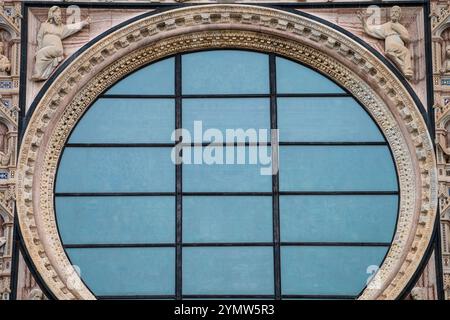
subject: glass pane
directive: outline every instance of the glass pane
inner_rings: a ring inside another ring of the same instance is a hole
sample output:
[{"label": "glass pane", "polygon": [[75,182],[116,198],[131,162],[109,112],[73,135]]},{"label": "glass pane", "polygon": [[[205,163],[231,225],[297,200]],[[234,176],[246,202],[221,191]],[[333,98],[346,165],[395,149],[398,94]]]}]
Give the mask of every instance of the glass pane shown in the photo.
[{"label": "glass pane", "polygon": [[173,192],[175,187],[175,168],[171,158],[171,148],[65,148],[58,172],[56,187],[56,192]]},{"label": "glass pane", "polygon": [[268,55],[259,53],[243,51],[221,50],[200,52],[183,55],[182,60],[182,80],[183,94],[260,94],[269,93],[269,64]]},{"label": "glass pane", "polygon": [[[183,191],[190,192],[271,192],[272,188],[272,179],[270,165],[270,148],[252,147],[243,147],[245,146],[233,147],[212,146],[208,147],[183,147]],[[262,159],[261,154],[266,154],[268,159],[267,165],[263,165],[259,159]]]},{"label": "glass pane", "polygon": [[174,100],[166,99],[99,99],[88,111],[77,125],[70,138],[69,143],[150,143],[171,142],[171,136],[174,129],[175,120]]},{"label": "glass pane", "polygon": [[273,242],[272,211],[272,197],[245,197],[241,196],[235,197],[217,197],[213,196],[199,197],[183,196],[183,242],[207,242],[211,243],[218,242]]},{"label": "glass pane", "polygon": [[258,294],[274,294],[273,255],[273,247],[211,247],[197,248],[185,247],[183,250],[183,294],[239,294],[243,295]]},{"label": "glass pane", "polygon": [[384,139],[376,125],[366,111],[352,98],[280,98],[277,105],[278,111],[278,126],[280,130],[280,141],[295,142],[301,142],[305,141],[314,142],[352,142],[356,141],[371,142],[383,142]]},{"label": "glass pane", "polygon": [[174,79],[175,73],[174,62],[174,58],[169,58],[152,64],[141,69],[133,73],[120,81],[109,90],[105,94],[125,94],[132,95],[130,94],[153,95],[167,95],[174,94],[175,81]]},{"label": "glass pane", "polygon": [[300,64],[283,58],[278,57],[276,58],[277,80],[277,92],[282,94],[285,93],[345,93],[339,86],[319,73]]},{"label": "glass pane", "polygon": [[175,239],[175,197],[158,197],[56,197],[56,209],[59,229],[64,244],[106,244],[129,243],[173,243]]},{"label": "glass pane", "polygon": [[383,247],[281,247],[282,294],[315,295],[357,295],[361,292],[372,275],[374,270],[380,265],[389,248]]},{"label": "glass pane", "polygon": [[104,248],[102,249],[67,249],[68,254],[72,263],[80,268],[81,273],[81,277],[95,295],[167,295],[174,294],[175,284],[175,248]]},{"label": "glass pane", "polygon": [[288,146],[280,148],[280,188],[284,191],[397,191],[397,183],[395,170],[391,155],[387,146]]},{"label": "glass pane", "polygon": [[[270,107],[270,103],[269,99],[183,99],[183,128],[187,129],[191,135],[191,141],[199,142],[204,141],[217,141],[216,134],[212,137],[207,138],[203,133],[209,129],[215,129],[220,131],[222,140],[231,143],[235,141],[247,141],[253,138],[252,142],[258,142],[260,129],[265,129],[264,136],[267,140],[262,142],[270,141]],[[250,138],[239,139],[234,137],[234,131],[239,128],[246,133]],[[201,126],[197,127],[199,132],[194,134],[194,121],[201,121]],[[227,135],[227,130],[231,130],[231,137],[235,139],[226,139]],[[245,113],[245,117],[241,116]]]},{"label": "glass pane", "polygon": [[281,241],[286,242],[391,242],[396,224],[398,205],[398,196],[394,195],[390,196],[340,196],[280,196]]}]

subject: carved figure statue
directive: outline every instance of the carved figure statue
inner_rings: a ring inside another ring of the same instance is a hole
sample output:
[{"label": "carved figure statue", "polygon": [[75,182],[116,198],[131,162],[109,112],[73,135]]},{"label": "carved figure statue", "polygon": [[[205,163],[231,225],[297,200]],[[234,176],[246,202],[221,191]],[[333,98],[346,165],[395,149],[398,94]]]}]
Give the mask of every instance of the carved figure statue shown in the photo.
[{"label": "carved figure statue", "polygon": [[38,46],[35,58],[36,60],[32,77],[32,81],[45,81],[64,58],[64,56],[62,40],[78,32],[83,28],[90,23],[90,19],[76,23],[66,25],[62,23],[61,8],[54,6],[49,9],[47,21],[42,24],[38,33],[37,40]]},{"label": "carved figure statue", "polygon": [[445,58],[442,67],[441,71],[444,73],[450,73],[450,45],[447,45],[445,49]]},{"label": "carved figure statue", "polygon": [[10,60],[4,55],[4,43],[2,42],[0,42],[0,75],[6,75],[10,72],[11,66]]},{"label": "carved figure statue", "polygon": [[12,148],[9,148],[8,143],[7,134],[8,136],[8,127],[2,123],[0,123],[0,166],[5,166],[9,165],[11,159],[12,153]]},{"label": "carved figure statue", "polygon": [[[4,248],[6,244],[6,236],[5,238],[3,227],[4,229],[4,221],[2,217],[0,215],[0,256],[4,254]],[[1,268],[0,270],[1,272]]]},{"label": "carved figure statue", "polygon": [[4,247],[6,244],[6,237],[0,237],[0,256],[4,254]]},{"label": "carved figure statue", "polygon": [[424,291],[425,288],[420,287],[416,287],[411,290],[411,299],[414,300],[425,300]]},{"label": "carved figure statue", "polygon": [[401,13],[401,8],[398,6],[393,6],[390,11],[390,21],[387,22],[381,25],[368,25],[365,18],[361,13],[359,16],[364,28],[364,30],[368,35],[378,39],[385,39],[385,54],[402,72],[406,78],[411,79],[413,75],[413,73],[410,50],[405,45],[410,42],[410,38],[408,30],[400,23]]},{"label": "carved figure statue", "polygon": [[44,296],[42,291],[40,289],[36,288],[31,290],[28,296],[28,300],[44,300]]}]

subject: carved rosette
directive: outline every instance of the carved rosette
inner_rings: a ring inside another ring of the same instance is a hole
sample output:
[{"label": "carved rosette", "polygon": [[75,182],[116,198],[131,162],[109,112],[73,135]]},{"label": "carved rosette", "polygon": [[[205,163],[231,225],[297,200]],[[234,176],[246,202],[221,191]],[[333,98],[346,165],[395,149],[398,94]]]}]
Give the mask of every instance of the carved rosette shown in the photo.
[{"label": "carved rosette", "polygon": [[72,129],[92,102],[105,90],[123,77],[144,65],[175,53],[215,48],[238,48],[275,53],[303,63],[324,73],[351,92],[365,107],[380,126],[392,150],[399,178],[400,192],[399,216],[395,238],[386,258],[376,276],[362,294],[359,299],[393,299],[397,297],[416,271],[430,240],[436,215],[437,191],[435,160],[432,144],[426,125],[413,99],[402,84],[385,65],[366,49],[348,37],[311,19],[281,11],[253,6],[235,5],[211,5],[182,8],[143,18],[104,37],[80,55],[60,73],[39,101],[26,130],[19,157],[17,206],[20,226],[26,246],[35,266],[50,290],[58,299],[96,299],[86,286],[71,288],[73,273],[58,234],[53,203],[53,192],[57,165],[64,145]]}]

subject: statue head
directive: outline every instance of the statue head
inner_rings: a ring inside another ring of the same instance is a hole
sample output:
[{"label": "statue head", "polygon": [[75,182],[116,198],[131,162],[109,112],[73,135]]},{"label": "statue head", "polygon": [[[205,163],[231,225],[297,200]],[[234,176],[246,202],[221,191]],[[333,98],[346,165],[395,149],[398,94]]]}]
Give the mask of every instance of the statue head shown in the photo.
[{"label": "statue head", "polygon": [[41,290],[36,288],[32,290],[31,290],[28,296],[28,299],[31,300],[43,300],[44,298],[44,296]]},{"label": "statue head", "polygon": [[49,9],[47,22],[50,23],[54,24],[59,25],[62,23],[61,9],[57,6],[53,6]]},{"label": "statue head", "polygon": [[411,290],[411,299],[414,300],[424,300],[424,288],[420,287],[416,287]]},{"label": "statue head", "polygon": [[401,15],[401,8],[398,6],[393,6],[390,11],[391,21],[395,23],[400,21]]}]

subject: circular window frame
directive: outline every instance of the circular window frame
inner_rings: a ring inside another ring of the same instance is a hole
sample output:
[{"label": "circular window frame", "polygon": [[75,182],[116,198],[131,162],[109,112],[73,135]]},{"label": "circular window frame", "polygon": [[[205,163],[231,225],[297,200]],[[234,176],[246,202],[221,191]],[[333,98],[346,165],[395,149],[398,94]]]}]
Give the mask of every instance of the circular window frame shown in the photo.
[{"label": "circular window frame", "polygon": [[432,142],[425,123],[413,97],[392,71],[369,50],[340,32],[306,17],[268,8],[242,5],[208,5],[183,8],[143,17],[101,38],[76,57],[54,77],[41,96],[36,99],[34,109],[24,135],[19,156],[17,176],[17,208],[19,224],[26,249],[37,271],[52,294],[59,299],[96,299],[81,281],[65,254],[56,224],[53,190],[58,163],[68,136],[85,111],[99,95],[113,84],[142,66],[177,53],[224,48],[244,49],[279,55],[300,63],[324,74],[347,90],[363,105],[381,129],[393,153],[398,174],[400,190],[399,216],[393,242],[381,267],[358,299],[396,299],[414,275],[427,250],[433,231],[437,205],[436,188],[437,184],[435,158]]}]

